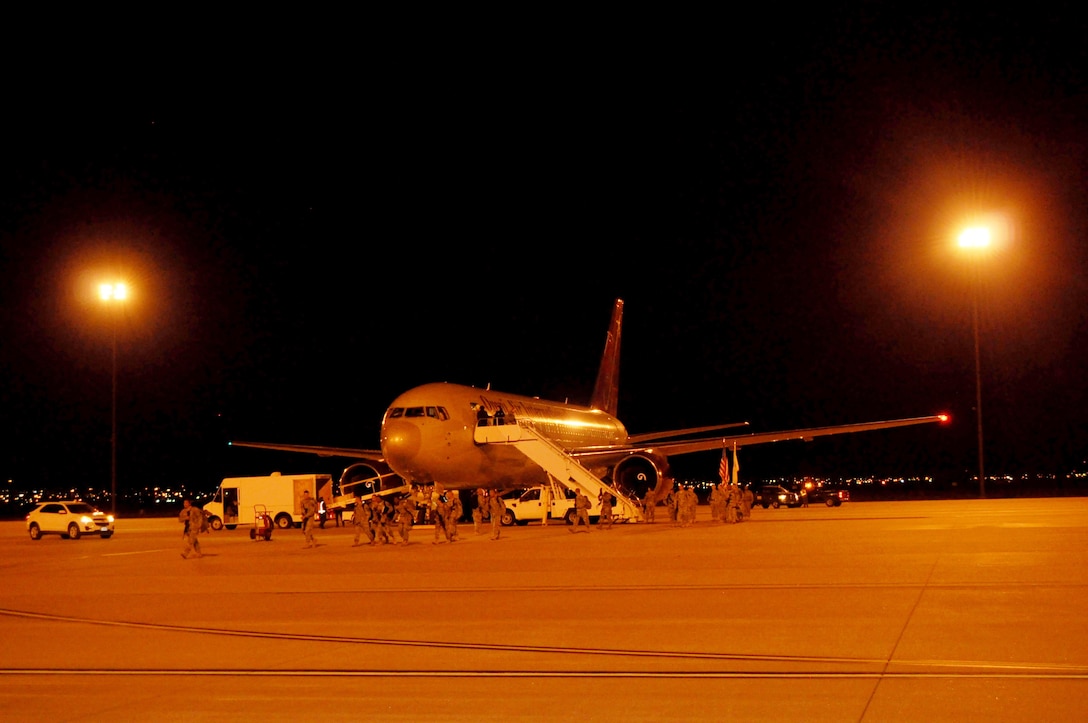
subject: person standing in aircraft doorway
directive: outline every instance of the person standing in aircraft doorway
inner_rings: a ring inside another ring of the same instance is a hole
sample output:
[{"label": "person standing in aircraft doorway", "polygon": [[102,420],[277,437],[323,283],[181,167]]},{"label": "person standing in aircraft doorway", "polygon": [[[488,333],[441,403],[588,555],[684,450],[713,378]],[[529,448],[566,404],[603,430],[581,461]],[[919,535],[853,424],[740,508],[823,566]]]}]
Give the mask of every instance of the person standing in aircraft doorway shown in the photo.
[{"label": "person standing in aircraft doorway", "polygon": [[477,422],[477,426],[488,426],[490,418],[486,410],[483,405],[476,405]]},{"label": "person standing in aircraft doorway", "polygon": [[497,426],[503,426],[505,423],[505,413],[502,407],[500,405],[494,415],[494,424]]}]

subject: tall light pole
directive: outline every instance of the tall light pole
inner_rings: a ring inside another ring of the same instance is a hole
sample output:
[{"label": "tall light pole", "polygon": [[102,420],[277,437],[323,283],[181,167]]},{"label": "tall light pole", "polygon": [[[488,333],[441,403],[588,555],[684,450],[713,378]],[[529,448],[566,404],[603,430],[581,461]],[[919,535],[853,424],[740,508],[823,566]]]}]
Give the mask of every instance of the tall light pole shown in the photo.
[{"label": "tall light pole", "polygon": [[972,251],[973,273],[972,285],[973,309],[973,327],[976,395],[977,445],[979,490],[980,497],[985,499],[985,485],[983,431],[981,393],[979,300],[981,276],[979,256],[991,243],[990,229],[983,227],[972,227],[961,232],[958,241],[959,247]]},{"label": "tall light pole", "polygon": [[104,283],[99,286],[100,299],[110,307],[111,325],[111,343],[112,361],[111,384],[111,512],[116,517],[117,511],[117,464],[116,460],[117,436],[117,306],[127,300],[127,286],[119,281],[114,283]]}]

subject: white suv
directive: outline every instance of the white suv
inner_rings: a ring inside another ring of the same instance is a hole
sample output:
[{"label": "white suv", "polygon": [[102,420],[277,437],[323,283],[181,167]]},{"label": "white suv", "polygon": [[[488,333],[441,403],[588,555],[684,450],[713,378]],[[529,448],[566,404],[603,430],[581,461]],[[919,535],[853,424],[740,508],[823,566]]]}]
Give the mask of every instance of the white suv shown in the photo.
[{"label": "white suv", "polygon": [[64,500],[39,503],[26,517],[28,531],[31,539],[38,540],[45,534],[58,534],[65,538],[77,539],[84,534],[96,534],[105,539],[111,537],[114,531],[114,517],[97,510],[85,502]]}]

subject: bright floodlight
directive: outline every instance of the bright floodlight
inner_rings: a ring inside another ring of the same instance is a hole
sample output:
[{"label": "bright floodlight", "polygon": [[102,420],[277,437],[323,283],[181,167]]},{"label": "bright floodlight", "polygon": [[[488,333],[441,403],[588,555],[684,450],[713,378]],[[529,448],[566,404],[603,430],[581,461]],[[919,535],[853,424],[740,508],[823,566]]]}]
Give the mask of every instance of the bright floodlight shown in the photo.
[{"label": "bright floodlight", "polygon": [[127,298],[127,288],[125,284],[120,282],[113,284],[102,283],[99,288],[100,298],[104,301],[108,301],[113,300],[122,301]]},{"label": "bright floodlight", "polygon": [[964,230],[960,235],[958,241],[958,245],[963,248],[981,248],[988,247],[991,242],[991,233],[989,227],[972,227]]}]

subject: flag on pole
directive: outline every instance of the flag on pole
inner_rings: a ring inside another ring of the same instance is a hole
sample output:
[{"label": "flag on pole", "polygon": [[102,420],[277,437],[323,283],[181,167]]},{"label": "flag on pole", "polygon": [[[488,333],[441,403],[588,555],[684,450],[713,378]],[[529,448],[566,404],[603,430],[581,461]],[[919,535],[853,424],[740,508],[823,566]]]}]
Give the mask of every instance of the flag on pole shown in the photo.
[{"label": "flag on pole", "polygon": [[726,484],[729,478],[729,473],[727,455],[727,449],[723,440],[723,448],[722,455],[719,467],[719,475],[722,483]]},{"label": "flag on pole", "polygon": [[[734,486],[738,485],[739,461],[737,455],[737,446],[734,440],[733,456],[732,483]],[[723,451],[723,457],[724,455],[724,449]]]}]

